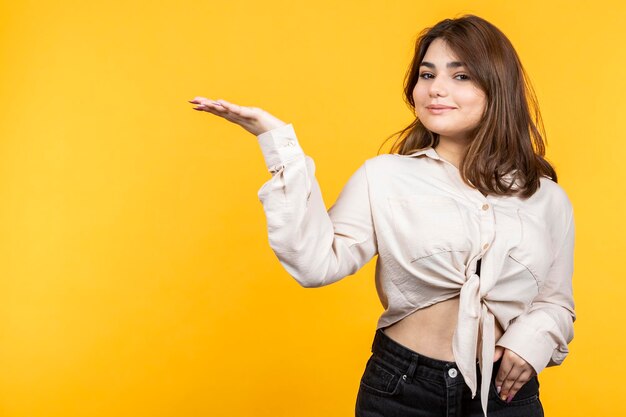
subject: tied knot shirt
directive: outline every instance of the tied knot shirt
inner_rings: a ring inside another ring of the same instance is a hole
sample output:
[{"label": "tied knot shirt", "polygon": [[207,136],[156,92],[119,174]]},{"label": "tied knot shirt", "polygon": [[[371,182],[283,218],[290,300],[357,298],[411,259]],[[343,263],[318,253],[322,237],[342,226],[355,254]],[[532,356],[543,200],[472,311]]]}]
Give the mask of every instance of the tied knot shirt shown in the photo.
[{"label": "tied knot shirt", "polygon": [[[333,205],[327,210],[316,178],[314,161],[301,148],[291,123],[256,136],[268,169],[272,176],[257,192],[265,212],[270,246],[287,272],[305,287],[317,287],[330,284],[355,273],[377,254],[375,277],[377,293],[384,308],[376,329],[389,326],[419,309],[459,296],[458,322],[453,336],[452,349],[455,361],[474,398],[477,391],[476,357],[481,371],[481,400],[485,416],[496,345],[510,349],[531,365],[538,374],[546,367],[561,364],[568,353],[568,344],[573,338],[575,315],[572,286],[574,237],[573,207],[564,190],[549,178],[542,176],[539,189],[528,199],[511,196],[487,196],[463,182],[459,170],[430,147],[406,155],[384,154],[368,159],[352,174]],[[495,341],[495,319],[505,332]]]}]

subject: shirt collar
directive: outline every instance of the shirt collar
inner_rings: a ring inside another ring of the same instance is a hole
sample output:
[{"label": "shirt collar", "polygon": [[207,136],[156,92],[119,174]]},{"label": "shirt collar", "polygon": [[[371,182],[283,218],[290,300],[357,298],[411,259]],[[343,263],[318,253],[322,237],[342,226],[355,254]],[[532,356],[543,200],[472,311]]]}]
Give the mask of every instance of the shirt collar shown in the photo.
[{"label": "shirt collar", "polygon": [[431,146],[415,151],[409,154],[404,155],[400,155],[400,156],[407,157],[416,157],[421,155],[425,155],[429,157],[435,159],[440,160],[442,159],[437,153],[435,149]]},{"label": "shirt collar", "polygon": [[[446,161],[438,155],[435,149],[431,146],[415,151],[411,153],[403,155],[398,156],[405,157],[417,157],[423,155],[425,155],[433,159]],[[503,179],[508,182],[512,182],[515,177],[515,173],[519,170],[515,169],[508,173],[503,175]],[[520,180],[516,178],[513,188],[514,190],[521,186]]]}]

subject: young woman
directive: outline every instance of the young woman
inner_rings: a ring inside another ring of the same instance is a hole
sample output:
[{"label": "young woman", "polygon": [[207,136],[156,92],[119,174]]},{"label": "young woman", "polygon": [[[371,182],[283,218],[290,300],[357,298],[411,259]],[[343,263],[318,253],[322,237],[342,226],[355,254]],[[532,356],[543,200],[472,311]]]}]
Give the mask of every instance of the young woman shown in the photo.
[{"label": "young woman", "polygon": [[576,318],[572,290],[574,235],[573,208],[551,165],[546,161],[539,113],[534,94],[512,44],[498,28],[478,16],[468,15],[444,20],[421,32],[405,82],[405,97],[417,117],[400,134],[390,153],[367,159],[347,182],[334,205],[326,210],[314,172],[314,161],[302,151],[293,127],[262,110],[197,96],[194,109],[218,115],[256,135],[272,178],[257,192],[267,218],[270,245],[287,271],[304,287],[325,286],[356,272],[377,254],[376,287],[385,310],[378,321],[371,356],[366,365],[357,398],[357,417],[390,416],[543,416],[537,374],[546,367],[561,364],[566,357]]}]

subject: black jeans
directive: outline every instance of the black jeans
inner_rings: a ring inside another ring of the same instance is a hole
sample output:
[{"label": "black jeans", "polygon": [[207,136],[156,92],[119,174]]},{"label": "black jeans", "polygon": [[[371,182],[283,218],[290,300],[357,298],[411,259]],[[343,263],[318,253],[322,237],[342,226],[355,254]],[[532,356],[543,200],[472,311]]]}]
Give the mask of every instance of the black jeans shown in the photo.
[{"label": "black jeans", "polygon": [[[471,393],[455,363],[432,358],[419,354],[396,342],[384,333],[382,329],[378,329],[375,334],[371,355],[366,365],[361,381],[356,403],[356,417],[483,417],[480,395],[480,387],[481,379],[480,368],[477,361],[478,391],[472,400]],[[537,376],[528,381],[517,393],[511,402],[507,403],[498,396],[494,382],[502,360],[497,360],[494,364],[487,409],[488,417],[544,417],[544,412],[539,397],[539,382]]]}]

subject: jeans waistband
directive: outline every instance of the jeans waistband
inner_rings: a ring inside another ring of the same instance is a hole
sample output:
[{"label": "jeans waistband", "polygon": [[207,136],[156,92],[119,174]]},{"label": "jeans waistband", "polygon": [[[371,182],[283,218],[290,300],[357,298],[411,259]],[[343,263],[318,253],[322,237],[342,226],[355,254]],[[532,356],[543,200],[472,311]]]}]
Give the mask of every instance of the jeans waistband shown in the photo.
[{"label": "jeans waistband", "polygon": [[[448,373],[450,369],[458,370],[456,362],[441,360],[429,357],[414,351],[406,347],[395,341],[385,334],[382,328],[378,328],[376,332],[371,350],[373,354],[383,361],[407,374],[408,377],[413,378],[414,374],[431,379],[443,382],[448,378],[448,383],[456,381],[462,382],[464,380],[458,371],[458,379],[456,372]],[[477,375],[480,376],[478,359],[476,363],[477,369]],[[454,375],[451,381],[449,375]]]}]

